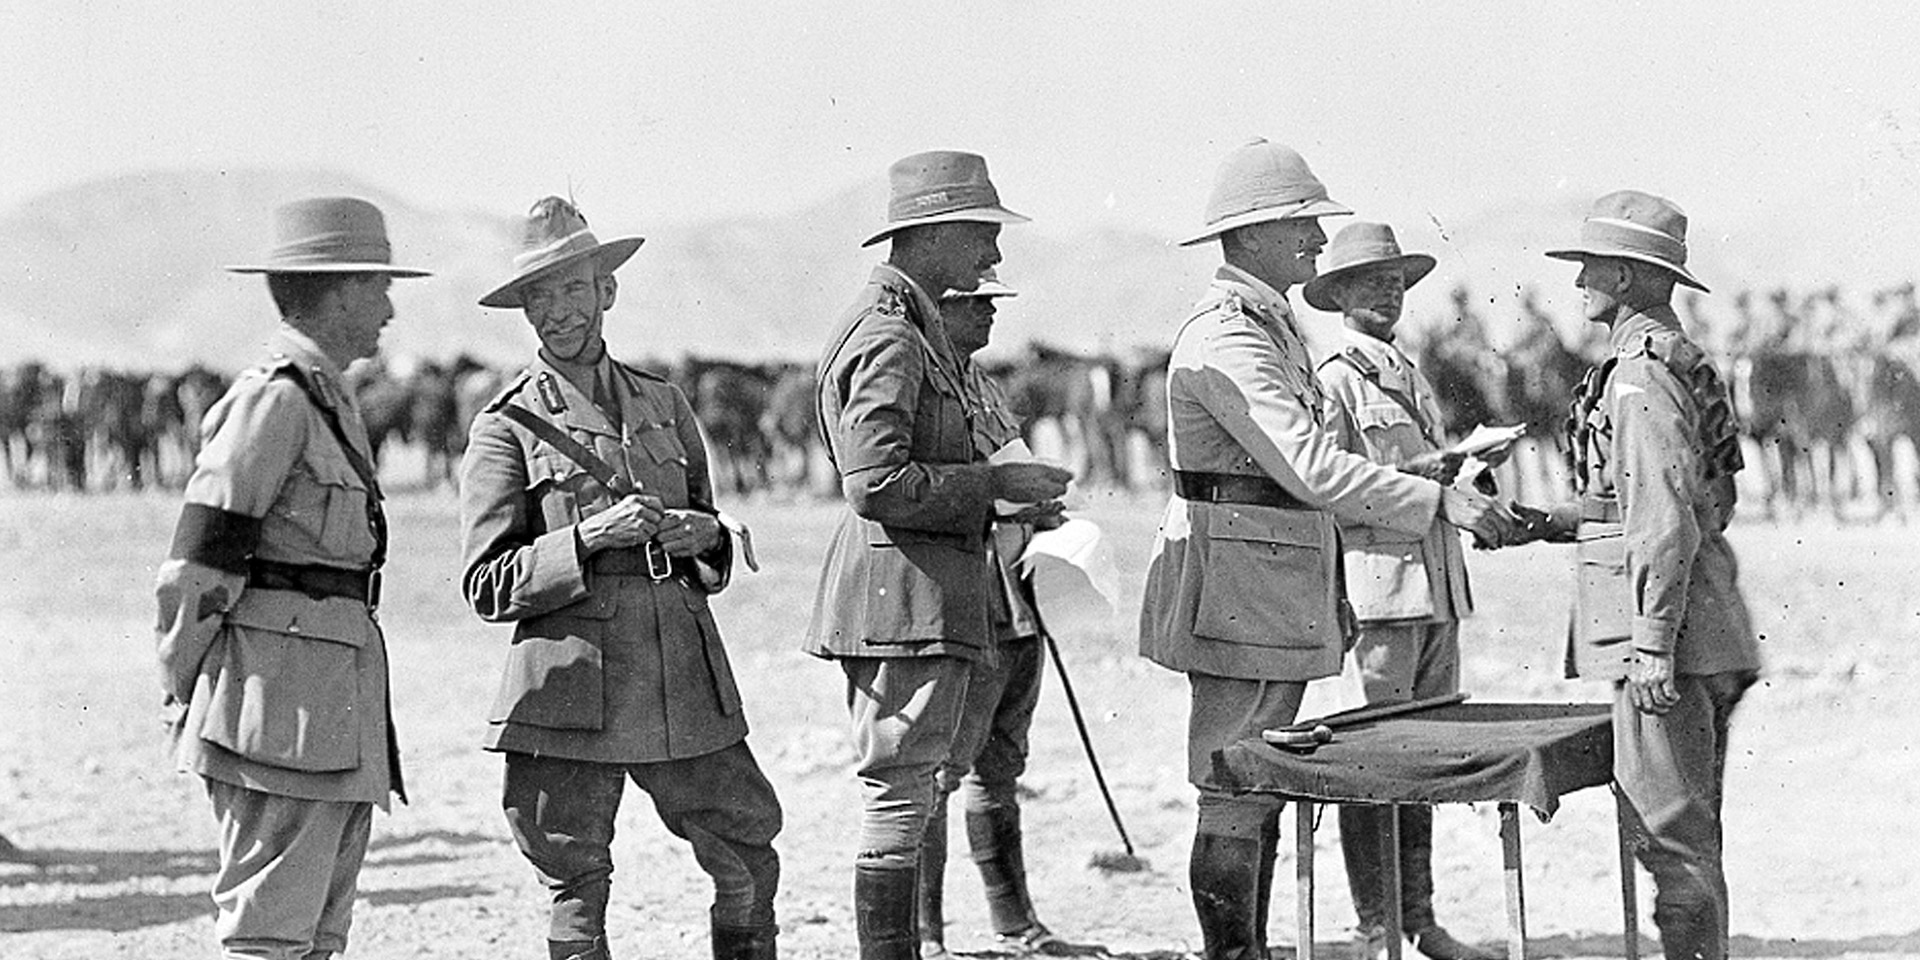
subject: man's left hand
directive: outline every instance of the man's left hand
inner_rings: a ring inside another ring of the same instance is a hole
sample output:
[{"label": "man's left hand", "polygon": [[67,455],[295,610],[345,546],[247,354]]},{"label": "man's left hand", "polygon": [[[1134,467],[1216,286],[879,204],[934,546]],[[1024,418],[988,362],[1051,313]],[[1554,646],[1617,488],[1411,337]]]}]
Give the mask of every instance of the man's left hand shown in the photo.
[{"label": "man's left hand", "polygon": [[1662,716],[1678,702],[1679,697],[1671,655],[1637,650],[1626,681],[1630,699],[1635,708],[1644,713]]},{"label": "man's left hand", "polygon": [[666,509],[655,538],[668,555],[678,557],[695,557],[717,546],[720,541],[720,525],[716,517],[707,513],[682,509]]},{"label": "man's left hand", "polygon": [[1057,528],[1065,522],[1064,506],[1060,501],[1054,500],[1024,506],[1014,514],[998,518],[1002,522],[1028,524],[1039,530],[1049,530]]}]

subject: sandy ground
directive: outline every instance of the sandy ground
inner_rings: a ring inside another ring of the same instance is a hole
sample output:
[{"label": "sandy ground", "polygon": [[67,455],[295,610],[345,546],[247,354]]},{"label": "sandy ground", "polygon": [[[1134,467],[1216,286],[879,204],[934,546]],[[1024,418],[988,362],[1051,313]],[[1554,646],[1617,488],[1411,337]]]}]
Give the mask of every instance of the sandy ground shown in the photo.
[{"label": "sandy ground", "polygon": [[[42,862],[0,864],[0,958],[210,957],[213,822],[198,782],[174,772],[163,751],[149,638],[151,567],[164,552],[177,502],[165,495],[79,498],[0,495],[0,830]],[[1766,957],[1920,957],[1920,838],[1911,812],[1920,801],[1920,703],[1913,696],[1920,631],[1920,555],[1909,528],[1825,524],[1737,527],[1748,594],[1765,635],[1768,675],[1738,714],[1729,778],[1727,861],[1738,955]],[[544,892],[508,840],[498,809],[499,759],[477,749],[507,634],[467,615],[455,590],[457,533],[450,494],[409,493],[395,501],[395,559],[382,612],[396,665],[394,699],[414,802],[376,820],[349,957],[543,958]],[[1181,768],[1185,681],[1135,657],[1132,612],[1057,629],[1109,781],[1146,871],[1109,874],[1089,864],[1119,848],[1056,684],[1042,696],[1026,805],[1032,884],[1042,917],[1063,935],[1116,957],[1171,958],[1199,946],[1184,879],[1194,802]],[[716,604],[755,727],[751,742],[786,804],[781,947],[789,959],[853,956],[849,862],[857,802],[835,668],[796,652],[832,506],[748,503],[766,572],[741,578]],[[1465,629],[1465,684],[1478,701],[1597,701],[1604,690],[1557,679],[1568,572],[1562,547],[1471,557],[1482,612]],[[1530,953],[1542,956],[1622,956],[1611,798],[1594,789],[1569,797],[1551,824],[1525,820]],[[705,877],[636,795],[621,813],[612,930],[616,957],[706,957]],[[1485,805],[1442,808],[1436,832],[1437,912],[1458,936],[1494,945],[1505,937],[1496,809]],[[1137,591],[1161,498],[1096,495],[1082,512],[1106,526],[1127,587]],[[977,876],[959,852],[949,875],[950,944],[964,955],[993,956]],[[1320,944],[1343,944],[1350,915],[1331,817],[1318,829]],[[1294,866],[1284,852],[1275,892],[1273,941],[1293,944]]]}]

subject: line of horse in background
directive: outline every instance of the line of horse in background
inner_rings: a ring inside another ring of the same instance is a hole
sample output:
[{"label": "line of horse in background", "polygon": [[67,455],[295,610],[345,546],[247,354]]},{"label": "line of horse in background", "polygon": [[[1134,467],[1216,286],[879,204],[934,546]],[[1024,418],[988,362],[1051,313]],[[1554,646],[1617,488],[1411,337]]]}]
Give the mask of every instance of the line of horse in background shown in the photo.
[{"label": "line of horse in background", "polygon": [[[1697,297],[1679,303],[1690,330],[1713,353],[1731,387],[1747,439],[1749,495],[1757,495],[1768,518],[1822,510],[1846,520],[1850,503],[1876,519],[1892,512],[1903,520],[1920,491],[1920,315],[1911,283],[1874,292],[1862,309],[1836,288],[1739,294],[1732,315],[1708,315]],[[201,419],[230,383],[223,373],[198,364],[172,373],[90,367],[66,373],[29,360],[0,371],[0,458],[13,488],[85,492],[182,485],[190,472]],[[1586,323],[1587,338],[1569,345],[1531,295],[1521,298],[1516,336],[1496,348],[1472,295],[1460,287],[1447,314],[1404,326],[1406,346],[1436,388],[1448,436],[1460,437],[1480,423],[1526,424],[1526,438],[1503,472],[1503,488],[1532,501],[1552,499],[1565,489],[1566,417],[1572,392],[1588,366],[1606,352],[1605,328]],[[1150,490],[1166,486],[1165,351],[1092,356],[1035,343],[1016,356],[987,363],[1028,425],[1032,449],[1067,464],[1092,486]],[[691,357],[672,363],[641,363],[685,389],[708,436],[717,486],[736,495],[832,495],[838,487],[819,445],[811,364]],[[375,359],[348,372],[378,456],[397,445],[412,449],[418,474],[387,479],[432,489],[451,484],[473,415],[515,374],[464,356],[394,370]]]}]

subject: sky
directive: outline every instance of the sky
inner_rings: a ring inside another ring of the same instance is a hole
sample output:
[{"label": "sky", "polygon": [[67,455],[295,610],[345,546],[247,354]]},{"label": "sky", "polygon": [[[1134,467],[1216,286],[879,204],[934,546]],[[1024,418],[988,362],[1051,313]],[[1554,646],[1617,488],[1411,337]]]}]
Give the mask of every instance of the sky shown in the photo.
[{"label": "sky", "polygon": [[[976,2],[648,3],[120,2],[62,1],[0,11],[0,121],[10,141],[0,161],[0,208],[77,181],[151,168],[328,167],[345,170],[427,206],[519,213],[537,195],[570,192],[604,233],[796,210],[882,173],[894,158],[923,149],[964,148],[985,154],[1005,202],[1049,232],[1122,225],[1174,239],[1197,225],[1218,159],[1255,134],[1297,147],[1338,200],[1446,258],[1452,232],[1511,204],[1572,205],[1625,185],[1672,196],[1692,217],[1694,245],[1795,281],[1856,277],[1869,284],[1914,276],[1920,217],[1920,85],[1913,68],[1920,4],[1426,2]],[[1542,282],[1571,282],[1546,261],[1529,262]]]}]

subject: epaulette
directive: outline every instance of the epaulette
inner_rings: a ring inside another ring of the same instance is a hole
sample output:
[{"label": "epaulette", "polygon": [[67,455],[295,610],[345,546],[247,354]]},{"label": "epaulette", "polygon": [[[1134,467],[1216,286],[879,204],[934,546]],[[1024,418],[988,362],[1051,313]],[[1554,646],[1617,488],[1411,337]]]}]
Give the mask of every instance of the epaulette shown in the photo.
[{"label": "epaulette", "polygon": [[663,376],[657,373],[637,367],[616,359],[611,359],[612,364],[629,375],[664,383],[669,381]]},{"label": "epaulette", "polygon": [[[1364,377],[1377,383],[1382,375],[1379,367],[1357,347],[1347,346],[1335,356],[1351,365]],[[1335,359],[1334,355],[1330,356],[1329,360]]]},{"label": "epaulette", "polygon": [[872,309],[876,311],[895,314],[905,316],[908,311],[908,299],[904,291],[888,286],[882,286],[880,296],[873,302]]},{"label": "epaulette", "polygon": [[495,413],[501,408],[531,380],[532,374],[530,370],[522,370],[516,377],[482,408],[485,413]]},{"label": "epaulette", "polygon": [[1704,351],[1680,332],[1663,330],[1647,334],[1642,345],[1644,352],[1673,369],[1691,369],[1705,358]]}]

